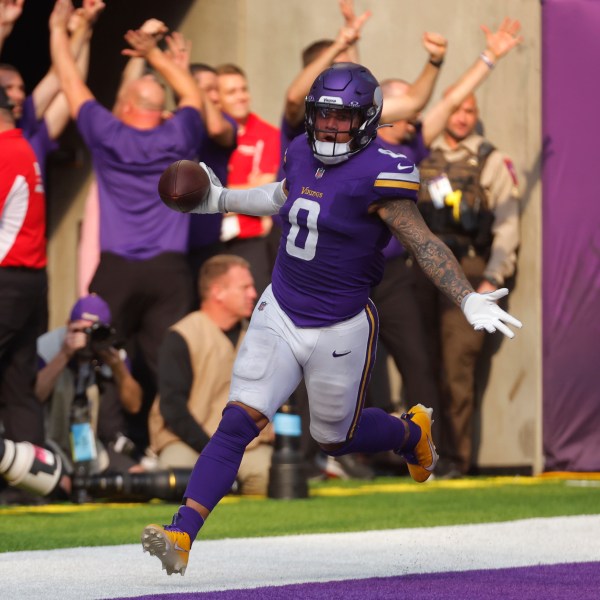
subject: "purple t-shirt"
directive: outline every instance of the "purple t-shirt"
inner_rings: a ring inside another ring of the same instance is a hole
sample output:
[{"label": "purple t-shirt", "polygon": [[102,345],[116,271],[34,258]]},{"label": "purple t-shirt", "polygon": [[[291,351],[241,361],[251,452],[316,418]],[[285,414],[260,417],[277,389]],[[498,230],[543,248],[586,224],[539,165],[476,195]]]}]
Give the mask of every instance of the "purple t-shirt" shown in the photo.
[{"label": "purple t-shirt", "polygon": [[161,174],[174,161],[184,159],[193,160],[196,156],[198,141],[204,133],[204,125],[198,111],[190,107],[185,107],[176,111],[173,116],[154,129],[140,130],[126,125],[95,100],[89,100],[81,106],[77,120],[79,130],[90,151],[98,184],[100,215],[100,251],[114,253],[125,258],[135,260],[146,260],[166,252],[186,253],[188,242],[189,216],[178,213],[166,207],[159,198],[157,187]]},{"label": "purple t-shirt", "polygon": [[58,148],[58,144],[50,138],[46,123],[44,118],[37,119],[32,96],[30,94],[25,100],[23,107],[23,113],[16,126],[22,130],[24,136],[31,145],[35,154],[41,170],[43,180],[46,181],[46,161],[48,154]]},{"label": "purple t-shirt", "polygon": [[[378,138],[380,145],[394,153],[402,154],[415,164],[417,165],[429,155],[429,150],[425,144],[422,133],[422,123],[418,121],[415,125],[415,135],[409,144],[392,144]],[[384,255],[387,260],[403,255],[405,250],[401,243],[392,235],[389,243],[384,250]]]},{"label": "purple t-shirt", "polygon": [[368,209],[374,202],[387,198],[409,198],[416,202],[419,185],[418,171],[412,162],[385,149],[375,140],[347,161],[334,166],[326,166],[317,160],[302,136],[292,142],[287,150],[286,171],[288,198],[279,213],[282,219],[282,236],[272,279],[273,291],[282,308],[295,324],[301,327],[317,327],[330,325],[353,317],[367,305],[370,289],[381,280],[384,264],[383,249],[389,241],[391,234],[388,228],[376,214],[369,214]]},{"label": "purple t-shirt", "polygon": [[[229,147],[225,147],[212,140],[206,133],[200,141],[197,152],[199,160],[205,162],[215,173],[223,185],[227,184],[229,158],[237,146],[237,124],[233,118],[223,113],[224,117],[231,123],[234,129],[234,143]],[[223,217],[222,213],[214,214],[190,214],[189,245],[190,249],[200,248],[217,243],[220,239],[222,221]]]}]

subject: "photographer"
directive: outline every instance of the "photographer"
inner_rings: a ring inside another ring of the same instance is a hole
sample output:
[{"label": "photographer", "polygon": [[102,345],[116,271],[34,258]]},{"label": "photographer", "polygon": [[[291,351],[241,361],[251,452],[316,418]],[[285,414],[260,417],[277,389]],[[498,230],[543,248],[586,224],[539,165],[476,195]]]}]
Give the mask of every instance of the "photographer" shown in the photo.
[{"label": "photographer", "polygon": [[38,338],[37,347],[39,366],[35,388],[36,395],[41,402],[50,401],[47,428],[48,437],[56,442],[67,454],[71,454],[69,436],[70,412],[78,380],[82,372],[90,373],[85,389],[92,408],[92,422],[99,448],[97,470],[126,471],[137,466],[138,460],[128,454],[132,444],[127,437],[127,414],[134,414],[140,411],[142,403],[142,388],[132,376],[129,370],[125,351],[116,347],[116,334],[112,327],[110,310],[106,302],[99,296],[93,294],[79,299],[73,307],[67,325],[48,332]]}]

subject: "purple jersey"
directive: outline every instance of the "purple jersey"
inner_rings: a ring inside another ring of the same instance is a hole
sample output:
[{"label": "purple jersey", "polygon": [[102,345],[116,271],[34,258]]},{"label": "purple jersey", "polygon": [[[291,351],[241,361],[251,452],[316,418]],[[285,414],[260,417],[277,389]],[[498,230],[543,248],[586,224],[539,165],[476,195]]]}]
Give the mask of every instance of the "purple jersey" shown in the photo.
[{"label": "purple jersey", "polygon": [[[230,147],[225,147],[215,142],[206,133],[201,140],[197,151],[199,160],[204,162],[212,169],[223,185],[227,184],[229,158],[237,146],[237,124],[234,119],[223,113],[224,118],[232,124],[234,131],[234,142]],[[190,214],[189,245],[190,249],[199,248],[217,243],[220,239],[223,215],[219,213],[214,214]]]},{"label": "purple jersey", "polygon": [[[415,125],[415,134],[413,138],[409,143],[397,144],[392,144],[378,138],[380,145],[389,150],[395,153],[402,154],[417,165],[429,155],[429,150],[425,144],[422,133],[422,123],[418,121]],[[403,246],[393,235],[383,252],[386,260],[402,255],[405,251]]]},{"label": "purple jersey", "polygon": [[24,136],[31,145],[36,157],[42,173],[42,177],[45,182],[46,176],[46,161],[48,154],[58,148],[58,144],[50,138],[46,122],[44,118],[37,119],[32,96],[28,96],[23,105],[23,112],[22,116],[17,123],[17,127],[22,129]]},{"label": "purple jersey", "polygon": [[163,172],[172,162],[182,159],[194,160],[197,151],[198,141],[204,133],[204,126],[198,111],[190,107],[180,108],[170,118],[157,127],[149,130],[136,129],[126,125],[95,100],[89,100],[81,106],[77,120],[78,128],[91,153],[98,184],[100,212],[100,247],[102,252],[110,252],[131,260],[146,260],[166,252],[183,253],[187,252],[189,218],[166,207],[159,198],[157,188],[159,179]]},{"label": "purple jersey", "polygon": [[363,310],[367,302],[370,289],[381,280],[384,264],[383,250],[392,235],[384,222],[368,209],[372,204],[382,199],[407,198],[416,201],[419,185],[418,170],[412,162],[382,147],[376,140],[348,160],[335,166],[326,166],[314,157],[304,137],[298,137],[289,145],[285,164],[288,198],[279,213],[283,221],[281,242],[272,279],[273,293],[283,309],[296,325],[302,327],[326,326],[351,318]]}]

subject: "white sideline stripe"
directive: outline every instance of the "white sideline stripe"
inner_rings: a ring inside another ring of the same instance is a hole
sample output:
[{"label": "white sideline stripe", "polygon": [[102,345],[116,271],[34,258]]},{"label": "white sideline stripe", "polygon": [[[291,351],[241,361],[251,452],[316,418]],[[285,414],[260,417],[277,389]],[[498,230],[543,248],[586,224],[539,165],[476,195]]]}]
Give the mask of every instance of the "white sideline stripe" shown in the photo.
[{"label": "white sideline stripe", "polygon": [[578,562],[600,561],[600,515],[521,520],[502,523],[346,533],[204,541],[200,538],[193,546],[186,575],[165,575],[158,559],[142,552],[141,544],[7,553],[0,554],[0,586],[3,598],[80,600],[174,593],[183,593],[362,578],[395,576],[415,573],[486,569]]}]

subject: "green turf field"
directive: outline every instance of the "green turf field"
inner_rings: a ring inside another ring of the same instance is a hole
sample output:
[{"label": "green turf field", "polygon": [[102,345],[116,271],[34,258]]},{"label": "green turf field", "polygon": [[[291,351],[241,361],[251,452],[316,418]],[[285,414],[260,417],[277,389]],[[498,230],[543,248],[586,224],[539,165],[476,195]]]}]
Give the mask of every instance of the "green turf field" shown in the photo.
[{"label": "green turf field", "polygon": [[[310,484],[310,498],[301,500],[276,500],[230,496],[224,499],[203,528],[201,536],[205,539],[351,531],[492,522],[529,518],[600,513],[600,481],[596,479],[577,479],[575,474],[571,480],[524,477],[474,478],[417,484],[406,478],[380,478],[370,482],[332,480]],[[4,524],[0,552],[24,550],[137,543],[142,527],[151,522],[168,523],[177,505],[158,502],[130,504],[95,501],[89,505],[53,504],[36,507],[0,507],[0,518]]]}]

